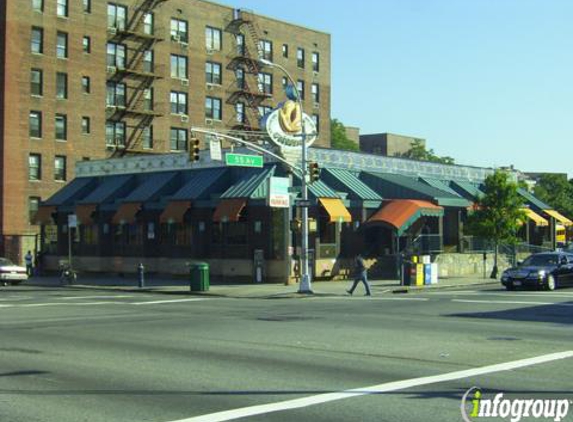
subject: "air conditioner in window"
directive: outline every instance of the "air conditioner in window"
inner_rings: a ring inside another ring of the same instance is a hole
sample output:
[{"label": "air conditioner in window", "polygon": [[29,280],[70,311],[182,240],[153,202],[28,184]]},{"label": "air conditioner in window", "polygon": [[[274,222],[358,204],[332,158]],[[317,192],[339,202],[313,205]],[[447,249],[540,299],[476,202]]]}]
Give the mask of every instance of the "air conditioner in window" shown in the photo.
[{"label": "air conditioner in window", "polygon": [[213,90],[215,86],[215,85],[211,83],[207,83],[206,88],[207,86],[207,90]]},{"label": "air conditioner in window", "polygon": [[318,77],[319,76],[319,72],[317,71],[313,71],[313,76]]},{"label": "air conditioner in window", "polygon": [[106,110],[110,111],[114,111],[116,110],[116,106],[112,104],[106,104]]},{"label": "air conditioner in window", "polygon": [[107,66],[107,73],[114,74],[112,73],[116,73],[117,69],[115,66]]},{"label": "air conditioner in window", "polygon": [[171,37],[172,40],[176,42],[180,42],[180,36],[177,34],[172,34]]},{"label": "air conditioner in window", "polygon": [[116,106],[118,110],[125,110],[126,108],[126,106],[122,105],[118,105]]},{"label": "air conditioner in window", "polygon": [[117,32],[117,27],[108,27],[108,33],[112,34],[116,34]]},{"label": "air conditioner in window", "polygon": [[189,116],[184,114],[183,113],[180,117],[181,121],[182,122],[184,123],[189,122]]},{"label": "air conditioner in window", "polygon": [[316,101],[313,105],[315,109],[316,109],[320,108],[320,104],[317,102]]},{"label": "air conditioner in window", "polygon": [[215,51],[214,49],[210,49],[208,47],[206,51],[207,55],[213,55]]},{"label": "air conditioner in window", "polygon": [[181,84],[184,86],[189,86],[189,80],[187,79],[181,79]]},{"label": "air conditioner in window", "polygon": [[208,125],[213,125],[213,119],[205,119],[205,124]]},{"label": "air conditioner in window", "polygon": [[115,140],[115,146],[119,149],[125,149],[126,145],[125,147],[124,138],[122,137],[116,137]]}]

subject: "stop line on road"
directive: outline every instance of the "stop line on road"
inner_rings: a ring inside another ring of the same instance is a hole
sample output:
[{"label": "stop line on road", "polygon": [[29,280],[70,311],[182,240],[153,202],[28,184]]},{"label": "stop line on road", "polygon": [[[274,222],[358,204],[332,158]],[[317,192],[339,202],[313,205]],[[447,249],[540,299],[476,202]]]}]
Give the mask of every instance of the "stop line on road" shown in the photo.
[{"label": "stop line on road", "polygon": [[94,306],[105,305],[146,305],[167,304],[171,304],[187,302],[194,302],[206,300],[205,298],[190,298],[186,299],[161,300],[137,302],[115,301],[106,301],[84,302],[57,302],[35,303],[21,304],[23,303],[13,304],[0,304],[0,309],[13,308],[27,308],[50,307],[55,307],[59,306],[68,307]]}]

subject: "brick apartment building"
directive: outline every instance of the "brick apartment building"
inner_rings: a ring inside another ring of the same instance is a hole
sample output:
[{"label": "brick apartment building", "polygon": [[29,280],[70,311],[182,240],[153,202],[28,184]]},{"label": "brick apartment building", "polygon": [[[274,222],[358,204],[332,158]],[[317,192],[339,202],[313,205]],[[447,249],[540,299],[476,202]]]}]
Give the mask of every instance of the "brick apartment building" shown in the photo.
[{"label": "brick apartment building", "polygon": [[284,74],[273,67],[262,67],[257,58],[261,56],[285,67],[296,81],[304,99],[305,112],[313,116],[320,130],[316,146],[328,147],[330,143],[330,35],[242,10],[200,0],[2,0],[0,4],[0,81],[0,153],[2,169],[0,179],[0,253],[20,262],[26,250],[36,250],[38,227],[32,221],[39,202],[46,199],[74,178],[75,163],[79,161],[148,153],[170,153],[187,150],[191,126],[211,127],[218,130],[257,131],[261,116],[283,99]]}]

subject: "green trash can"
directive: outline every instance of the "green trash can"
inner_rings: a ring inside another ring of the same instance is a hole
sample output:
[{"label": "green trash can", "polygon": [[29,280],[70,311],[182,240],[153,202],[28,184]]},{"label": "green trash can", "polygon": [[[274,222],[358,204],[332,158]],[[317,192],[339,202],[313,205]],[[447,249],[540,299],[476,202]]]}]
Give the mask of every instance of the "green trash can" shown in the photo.
[{"label": "green trash can", "polygon": [[193,292],[200,291],[208,291],[210,286],[209,271],[209,265],[204,262],[198,262],[190,264],[190,290]]}]

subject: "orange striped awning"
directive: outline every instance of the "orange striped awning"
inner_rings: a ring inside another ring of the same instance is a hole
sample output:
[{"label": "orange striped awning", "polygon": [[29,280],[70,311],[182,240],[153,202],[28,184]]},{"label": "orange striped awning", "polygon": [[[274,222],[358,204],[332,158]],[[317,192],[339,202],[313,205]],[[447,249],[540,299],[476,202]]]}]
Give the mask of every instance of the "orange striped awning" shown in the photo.
[{"label": "orange striped awning", "polygon": [[57,211],[56,206],[48,206],[44,205],[39,207],[33,219],[34,224],[47,225],[55,224],[51,215]]},{"label": "orange striped awning", "polygon": [[135,223],[136,215],[140,210],[143,204],[139,202],[133,203],[125,203],[121,204],[119,208],[115,214],[112,219],[112,224],[131,224]]},{"label": "orange striped awning", "polygon": [[233,199],[224,199],[218,204],[213,217],[213,222],[236,222],[239,220],[240,214],[243,209],[246,205],[248,199],[240,198]]},{"label": "orange striped awning", "polygon": [[444,212],[444,208],[427,201],[406,199],[397,199],[390,201],[369,218],[368,223],[380,223],[389,226],[397,231],[399,236],[405,231],[416,221],[423,216],[429,216],[436,217],[443,216]]},{"label": "orange striped awning", "polygon": [[160,223],[184,223],[184,216],[187,211],[191,206],[191,201],[173,201],[168,203],[166,207],[160,216]]},{"label": "orange striped awning", "polygon": [[90,225],[95,224],[93,220],[92,215],[97,209],[97,204],[78,204],[76,208],[75,212],[77,216],[78,222],[83,225]]}]

